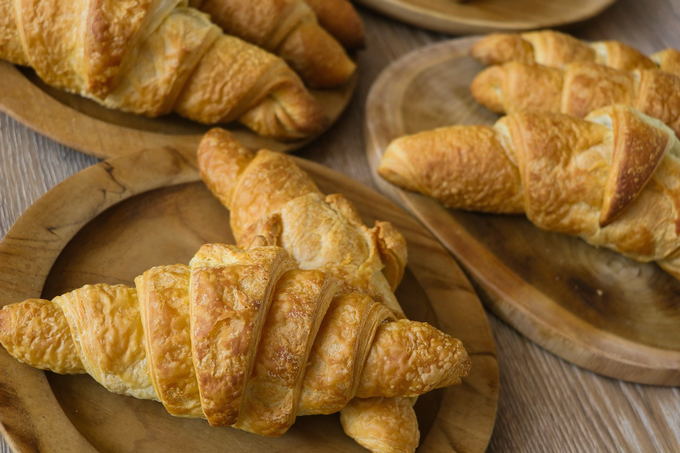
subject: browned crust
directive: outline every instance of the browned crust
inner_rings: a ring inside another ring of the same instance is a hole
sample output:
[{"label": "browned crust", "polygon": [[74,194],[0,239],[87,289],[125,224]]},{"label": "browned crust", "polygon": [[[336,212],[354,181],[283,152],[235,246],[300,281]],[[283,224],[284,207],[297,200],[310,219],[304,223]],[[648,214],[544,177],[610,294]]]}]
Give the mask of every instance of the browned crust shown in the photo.
[{"label": "browned crust", "polygon": [[211,18],[227,33],[234,35],[279,55],[294,69],[298,72],[307,85],[320,88],[330,88],[344,84],[353,74],[356,66],[347,55],[343,47],[318,24],[314,13],[303,0],[259,0],[255,2],[238,0],[207,0],[194,5],[210,14]]},{"label": "browned crust", "polygon": [[680,137],[680,75],[673,74],[661,70],[654,69],[650,70],[643,70],[638,73],[639,79],[637,98],[633,107],[646,114],[662,121],[674,130],[677,136]]},{"label": "browned crust", "polygon": [[533,49],[530,43],[526,41],[518,34],[505,34],[495,33],[486,36],[473,45],[470,52],[471,56],[487,65],[498,64],[513,61],[528,63],[535,62]]},{"label": "browned crust", "polygon": [[621,107],[613,110],[612,115],[614,142],[613,146],[611,167],[605,188],[603,202],[600,214],[600,225],[605,226],[609,224],[626,209],[632,201],[636,199],[651,178],[666,152],[671,141],[671,137],[663,130],[650,124],[641,118],[632,110],[628,108]]},{"label": "browned crust", "polygon": [[610,67],[624,71],[628,71],[638,69],[649,69],[656,68],[656,64],[649,58],[636,49],[619,41],[608,40],[595,43],[595,46],[602,45],[606,50],[606,58],[601,61],[598,58],[598,62],[605,64]]},{"label": "browned crust", "polygon": [[536,63],[554,67],[561,67],[569,63],[585,61],[594,61],[596,57],[595,52],[590,45],[567,34],[562,33],[549,30],[534,32],[524,33],[520,36],[532,45],[534,53],[534,59]]},{"label": "browned crust", "polygon": [[276,293],[264,327],[253,372],[248,381],[242,409],[236,427],[262,435],[277,436],[283,435],[294,422],[296,417],[300,391],[310,352],[320,325],[335,291],[335,284],[322,272],[314,270],[292,270],[283,275],[276,288]]},{"label": "browned crust", "polygon": [[544,30],[517,34],[491,34],[481,39],[472,48],[471,55],[485,64],[498,64],[514,61],[525,63],[536,63],[559,68],[571,63],[580,62],[596,62],[620,70],[651,69],[656,67],[655,63],[661,65],[661,69],[671,72],[677,72],[680,76],[680,52],[671,49],[655,54],[650,58],[646,56],[636,49],[621,42],[612,40],[589,43],[578,39],[569,35],[551,30]]},{"label": "browned crust", "polygon": [[84,34],[84,53],[87,71],[87,90],[97,97],[103,97],[113,89],[114,79],[117,75],[125,56],[130,50],[130,44],[139,32],[156,0],[143,0],[135,3],[132,9],[130,2],[115,0],[91,0],[89,4],[87,28],[89,32]]},{"label": "browned crust", "polygon": [[344,431],[361,445],[369,450],[377,452],[414,452],[418,446],[420,434],[418,428],[418,424],[413,406],[413,400],[408,398],[375,398],[365,399],[355,398],[341,413],[341,421]]},{"label": "browned crust", "polygon": [[614,104],[632,105],[635,100],[634,78],[633,74],[593,63],[575,63],[568,66],[565,72],[563,102],[560,110],[565,113],[579,117],[584,117],[591,112],[599,108]]},{"label": "browned crust", "polygon": [[254,153],[249,150],[232,138],[231,134],[223,129],[215,128],[207,132],[200,141],[197,152],[198,165],[202,180],[226,208],[231,209],[234,192],[239,176],[254,158]]},{"label": "browned crust", "polygon": [[[352,293],[336,297],[332,302],[325,319],[323,321],[309,359],[310,363],[304,377],[299,409],[300,415],[323,414],[330,414],[341,410],[354,396],[363,365],[378,323],[383,320],[375,310],[381,306],[365,295],[358,293]],[[382,312],[386,317],[390,312]]]},{"label": "browned crust", "polygon": [[[204,416],[212,426],[228,426],[237,422],[247,381],[253,368],[255,355],[265,317],[271,303],[272,290],[280,275],[293,266],[279,248],[252,249],[246,256],[235,247],[216,244],[209,244],[202,247],[192,260],[190,283],[190,309],[192,353]],[[239,259],[227,259],[233,255],[243,258]]]},{"label": "browned crust", "polygon": [[[517,169],[508,158],[493,128],[486,126],[452,126],[399,138],[390,143],[383,156],[378,171],[381,176],[396,185],[434,197],[443,202],[446,206],[478,211],[516,213],[523,212],[521,181]],[[480,179],[480,173],[488,176]]]},{"label": "browned crust", "polygon": [[398,287],[403,277],[407,261],[408,253],[406,241],[404,237],[390,222],[380,221],[376,221],[375,226],[373,230],[379,253],[384,266],[382,271],[390,285],[393,291]]},{"label": "browned crust", "polygon": [[354,49],[363,48],[365,44],[365,39],[363,23],[357,11],[349,1],[345,0],[305,0],[315,13],[320,24],[344,46],[349,49]]},{"label": "browned crust", "polygon": [[188,266],[182,265],[152,267],[135,279],[142,322],[144,328],[148,370],[158,398],[171,415],[198,417],[203,416],[191,351],[189,300],[189,283],[190,271]]},{"label": "browned crust", "polygon": [[680,76],[680,51],[675,49],[670,48],[656,53],[651,56],[651,59],[656,62],[659,66],[661,70]]}]

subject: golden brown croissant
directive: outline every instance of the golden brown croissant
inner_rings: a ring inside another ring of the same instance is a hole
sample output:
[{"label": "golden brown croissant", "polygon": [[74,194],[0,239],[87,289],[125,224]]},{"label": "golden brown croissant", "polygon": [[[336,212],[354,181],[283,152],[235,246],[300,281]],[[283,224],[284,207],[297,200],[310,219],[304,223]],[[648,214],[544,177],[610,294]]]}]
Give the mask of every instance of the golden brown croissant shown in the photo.
[{"label": "golden brown croissant", "polygon": [[494,126],[453,126],[400,138],[389,144],[379,167],[379,174],[396,185],[437,198],[449,207],[477,211],[504,213],[524,213],[537,227],[578,236],[593,245],[607,247],[641,262],[656,261],[662,268],[680,279],[680,212],[680,144],[673,131],[659,121],[624,106],[612,106],[592,112],[585,120],[558,113],[518,113],[501,118]]},{"label": "golden brown croissant", "polygon": [[363,48],[365,44],[365,38],[363,24],[361,18],[356,10],[348,0],[305,0],[315,13],[320,24],[344,46],[349,49],[354,49]]},{"label": "golden brown croissant", "polygon": [[26,364],[60,373],[87,373],[110,391],[140,398],[161,401],[171,415],[206,418],[212,426],[232,426],[263,435],[276,436],[285,433],[298,415],[334,413],[343,407],[356,395],[365,397],[418,395],[438,387],[456,384],[469,370],[469,360],[462,343],[427,324],[405,320],[391,321],[391,313],[382,305],[357,292],[336,296],[334,281],[321,271],[294,269],[294,263],[282,248],[271,246],[243,250],[226,244],[205,244],[189,264],[154,267],[135,279],[136,290],[122,285],[91,284],[50,300],[33,299],[5,306],[0,312],[0,342],[11,355]]},{"label": "golden brown croissant", "polygon": [[516,34],[501,33],[488,35],[476,43],[471,50],[471,55],[485,64],[498,64],[514,61],[525,63],[536,63],[552,67],[561,67],[572,62],[594,62],[620,70],[649,69],[657,68],[680,76],[680,51],[673,49],[667,49],[647,57],[637,50],[619,41],[602,41],[589,43],[560,32],[546,30]]},{"label": "golden brown croissant", "polygon": [[333,37],[320,26],[314,13],[303,0],[190,0],[190,5],[210,14],[212,20],[227,33],[235,35],[279,55],[295,69],[306,83],[313,87],[324,88],[334,87],[345,83],[355,71],[356,67],[343,48]]},{"label": "golden brown croissant", "polygon": [[[323,196],[309,176],[297,166],[291,157],[262,150],[256,154],[244,148],[225,131],[216,128],[207,133],[199,146],[198,157],[202,178],[211,190],[230,211],[231,226],[236,239],[241,244],[249,244],[255,237],[264,238],[266,243],[279,245],[285,248],[303,269],[321,269],[340,280],[341,292],[356,291],[365,293],[382,302],[397,316],[403,316],[402,310],[392,291],[401,280],[406,262],[406,245],[403,236],[388,222],[377,222],[373,228],[367,228],[351,203],[341,195]],[[355,399],[342,411],[341,418],[345,432],[366,448],[381,452],[410,452],[416,449],[419,438],[417,422],[411,401],[393,401],[389,399],[365,400]],[[366,423],[373,419],[380,419],[379,423]]]},{"label": "golden brown croissant", "polygon": [[317,103],[294,72],[279,58],[237,38],[222,34],[206,15],[184,5],[186,1],[174,0],[106,1],[88,2],[49,0],[0,0],[0,57],[17,64],[31,66],[47,84],[90,98],[108,107],[149,116],[157,116],[173,112],[206,124],[238,121],[262,135],[283,139],[306,137],[320,131],[326,121]]},{"label": "golden brown croissant", "polygon": [[540,65],[511,62],[501,65],[491,66],[476,76],[471,85],[472,96],[479,102],[497,113],[513,113],[521,111],[537,111],[560,112],[579,117],[584,117],[593,110],[615,104],[629,105],[646,114],[662,121],[680,134],[680,76],[655,69],[624,71],[618,70],[594,63],[572,63],[561,69]]}]

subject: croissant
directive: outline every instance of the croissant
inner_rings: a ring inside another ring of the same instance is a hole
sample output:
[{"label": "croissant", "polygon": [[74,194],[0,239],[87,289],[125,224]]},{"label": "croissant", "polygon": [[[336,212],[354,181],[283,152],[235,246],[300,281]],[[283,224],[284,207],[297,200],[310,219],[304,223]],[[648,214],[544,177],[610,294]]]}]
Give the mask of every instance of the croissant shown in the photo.
[{"label": "croissant", "polygon": [[304,0],[315,13],[320,24],[344,46],[349,49],[354,49],[363,48],[365,44],[365,38],[363,24],[361,18],[356,10],[348,0]]},{"label": "croissant", "polygon": [[593,110],[615,104],[629,105],[646,114],[662,121],[680,134],[680,76],[655,69],[621,71],[594,63],[572,63],[560,69],[540,65],[511,62],[506,64],[489,67],[476,76],[471,85],[472,96],[481,104],[498,113],[512,113],[524,110],[560,112],[579,117],[584,117]]},{"label": "croissant", "polygon": [[213,426],[232,426],[261,435],[280,436],[294,423],[296,415],[335,413],[354,396],[370,397],[420,394],[435,388],[458,383],[469,367],[469,359],[462,343],[427,324],[405,320],[393,321],[388,309],[359,292],[335,296],[336,288],[332,279],[321,271],[296,269],[292,260],[281,247],[258,247],[247,250],[224,244],[205,244],[192,259],[190,264],[154,267],[135,279],[136,290],[122,285],[90,284],[50,300],[32,299],[5,306],[0,312],[0,342],[11,355],[26,364],[60,373],[88,373],[109,391],[139,398],[160,401],[171,415],[204,418]]},{"label": "croissant", "polygon": [[584,119],[557,113],[517,113],[502,118],[493,126],[452,126],[396,139],[387,148],[379,167],[379,174],[396,185],[432,196],[451,208],[499,213],[523,213],[540,228],[579,236],[592,245],[606,247],[642,262],[656,261],[663,269],[680,279],[680,234],[677,209],[680,204],[680,143],[673,132],[664,124],[629,107],[616,105],[594,111]]},{"label": "croissant", "polygon": [[558,68],[573,62],[594,62],[625,71],[637,69],[652,69],[657,68],[680,76],[680,50],[668,49],[654,54],[649,58],[637,50],[619,41],[601,41],[590,43],[579,40],[567,34],[549,30],[541,31],[516,34],[491,34],[478,41],[471,49],[471,55],[485,64],[498,64],[514,61],[525,63],[535,63]]},{"label": "croissant", "polygon": [[95,2],[71,2],[56,0],[0,0],[0,57],[13,63],[32,67],[47,84],[90,98],[107,107],[154,117],[172,112],[202,123],[239,121],[259,134],[281,139],[301,138],[319,132],[326,122],[320,107],[293,71],[279,58],[241,40],[221,33],[205,14],[182,6],[185,2],[179,0],[157,1],[152,0]]},{"label": "croissant", "polygon": [[334,87],[345,83],[355,71],[356,67],[343,48],[333,37],[320,26],[314,13],[303,0],[190,0],[190,5],[210,14],[212,20],[227,33],[235,35],[279,55],[297,71],[308,85],[320,88]]},{"label": "croissant", "polygon": [[[324,197],[309,176],[297,166],[291,157],[263,150],[253,153],[242,146],[226,131],[214,128],[205,135],[198,149],[198,162],[202,178],[209,188],[230,211],[230,220],[233,233],[238,243],[248,245],[257,237],[268,244],[279,245],[286,249],[302,269],[321,269],[340,281],[341,292],[359,291],[385,304],[396,317],[403,317],[403,312],[393,292],[402,278],[407,258],[406,244],[402,235],[388,222],[378,222],[370,229],[365,226],[353,205],[342,195],[335,194]],[[376,399],[367,400],[355,399],[341,412],[341,419],[345,432],[366,448],[379,452],[413,452],[418,444],[419,434],[416,416],[410,400]]]}]

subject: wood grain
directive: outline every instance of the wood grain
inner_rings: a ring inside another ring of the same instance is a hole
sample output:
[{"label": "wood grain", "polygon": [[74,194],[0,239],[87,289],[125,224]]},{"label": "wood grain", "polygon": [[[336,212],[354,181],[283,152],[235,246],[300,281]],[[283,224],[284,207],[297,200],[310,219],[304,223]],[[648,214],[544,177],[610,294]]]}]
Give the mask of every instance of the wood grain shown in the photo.
[{"label": "wood grain", "polygon": [[[85,153],[102,158],[117,156],[146,149],[170,146],[190,152],[196,148],[201,136],[212,126],[204,125],[173,115],[156,118],[149,118],[106,108],[91,100],[53,88],[43,83],[31,69],[16,67],[6,62],[0,62],[0,77],[3,81],[3,88],[0,92],[0,111],[5,112],[34,130],[56,141]],[[322,107],[330,125],[337,120],[347,106],[356,87],[356,75],[346,85],[332,90],[316,90],[310,91]],[[285,142],[263,137],[237,124],[221,125],[229,129],[242,142],[253,148],[265,148],[285,152],[300,148],[315,138]]]},{"label": "wood grain", "polygon": [[432,199],[390,185],[375,173],[389,141],[401,136],[452,124],[493,124],[497,117],[474,103],[467,88],[482,66],[467,55],[476,38],[462,38],[430,45],[405,56],[388,67],[374,84],[367,100],[367,116],[376,119],[366,124],[367,153],[378,185],[417,216],[465,266],[490,297],[492,310],[528,337],[552,352],[587,369],[612,377],[643,383],[680,386],[680,282],[653,264],[642,264],[603,249],[594,248],[576,238],[540,230],[522,217],[469,213],[447,209]]},{"label": "wood grain", "polygon": [[[4,303],[34,297],[50,298],[89,283],[132,284],[133,278],[154,265],[187,262],[204,242],[232,242],[228,213],[199,180],[192,154],[166,148],[135,153],[99,163],[67,179],[33,204],[0,242],[0,300]],[[280,439],[265,438],[230,429],[212,429],[202,421],[170,417],[157,403],[112,395],[88,377],[46,374],[17,363],[3,351],[0,360],[4,372],[0,377],[0,418],[6,436],[16,450],[94,449],[98,451],[220,451],[237,448],[241,451],[283,450],[314,451],[358,451],[362,449],[343,434],[336,417],[302,417],[292,430]],[[463,273],[433,237],[408,215],[375,192],[317,164],[299,160],[300,165],[311,174],[324,192],[345,193],[371,225],[376,219],[390,220],[407,238],[410,256],[407,274],[397,293],[407,315],[414,319],[430,322],[463,340],[474,364],[472,374],[459,386],[443,389],[418,399],[423,451],[480,452],[486,448],[493,428],[499,388],[495,347],[483,308]]]},{"label": "wood grain", "polygon": [[435,31],[454,34],[479,33],[498,31],[516,31],[559,26],[585,20],[599,14],[616,0],[582,0],[560,1],[528,0],[474,0],[461,2],[454,0],[357,0],[361,3],[394,18],[416,26]]},{"label": "wood grain", "polygon": [[[680,442],[680,389],[626,383],[594,374],[560,359],[538,346],[490,313],[490,319],[497,342],[502,389],[496,426],[488,449],[489,453],[504,452],[675,452]],[[365,120],[364,104],[371,85],[387,64],[401,56],[424,45],[449,38],[445,36],[417,29],[362,8],[361,13],[366,25],[367,49],[358,56],[360,71],[356,94],[345,113],[331,129],[312,144],[300,150],[299,155],[339,170],[368,185],[374,185],[366,158],[362,130]],[[34,200],[59,181],[96,161],[93,157],[76,152],[39,135],[4,115],[0,116],[0,234],[4,234],[12,223]],[[680,10],[675,0],[621,0],[595,19],[569,30],[579,37],[590,40],[617,39],[625,41],[648,53],[667,46],[680,46]]]}]

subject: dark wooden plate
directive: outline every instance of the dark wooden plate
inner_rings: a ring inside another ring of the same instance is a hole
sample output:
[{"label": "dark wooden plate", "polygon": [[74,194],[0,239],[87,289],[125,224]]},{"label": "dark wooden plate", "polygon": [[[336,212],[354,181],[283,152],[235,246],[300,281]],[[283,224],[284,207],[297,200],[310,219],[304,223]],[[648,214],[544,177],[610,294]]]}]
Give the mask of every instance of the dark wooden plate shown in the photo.
[{"label": "dark wooden plate", "polygon": [[493,124],[498,117],[474,101],[467,88],[482,66],[466,55],[475,38],[465,38],[434,44],[407,55],[387,68],[375,83],[367,100],[367,151],[376,181],[385,192],[416,215],[459,260],[487,293],[490,308],[527,337],[566,360],[601,374],[635,382],[665,385],[680,385],[680,283],[653,264],[641,264],[604,249],[595,248],[577,238],[537,229],[522,216],[487,215],[448,210],[431,198],[401,190],[385,182],[374,172],[388,143],[396,137],[450,124]]},{"label": "dark wooden plate", "polygon": [[[0,62],[0,76],[3,86],[0,92],[0,110],[36,131],[58,142],[82,152],[102,158],[118,156],[146,149],[168,147],[185,150],[195,150],[203,134],[213,126],[204,125],[173,115],[156,118],[149,118],[106,108],[88,99],[53,88],[45,84],[29,69],[16,67],[6,62]],[[336,121],[350,101],[358,80],[356,74],[346,85],[332,90],[319,90],[311,91],[330,120],[329,126]],[[265,148],[283,152],[295,150],[310,142],[314,137],[303,140],[284,142],[262,137],[238,124],[218,125],[228,129],[242,142],[255,149]]]},{"label": "dark wooden plate", "polygon": [[[166,148],[121,156],[85,169],[52,189],[24,213],[0,244],[0,305],[40,296],[48,298],[90,282],[132,283],[132,278],[153,265],[186,262],[204,242],[232,241],[228,213],[198,179],[198,173],[189,154]],[[18,363],[0,347],[0,426],[15,451],[216,452],[234,451],[309,452],[346,452],[363,450],[342,432],[337,416],[300,417],[291,431],[281,438],[266,438],[227,428],[211,428],[203,421],[171,417],[160,404],[109,393],[87,376],[63,376],[42,372]],[[326,192],[342,192],[356,204],[366,221],[381,219],[392,221],[408,238],[409,266],[397,294],[409,317],[430,322],[462,339],[472,357],[473,371],[463,384],[426,395],[417,402],[423,451],[452,452],[484,452],[493,428],[499,389],[499,378],[493,338],[480,302],[465,276],[438,242],[410,216],[377,193],[340,174],[319,165],[298,160]]]}]

